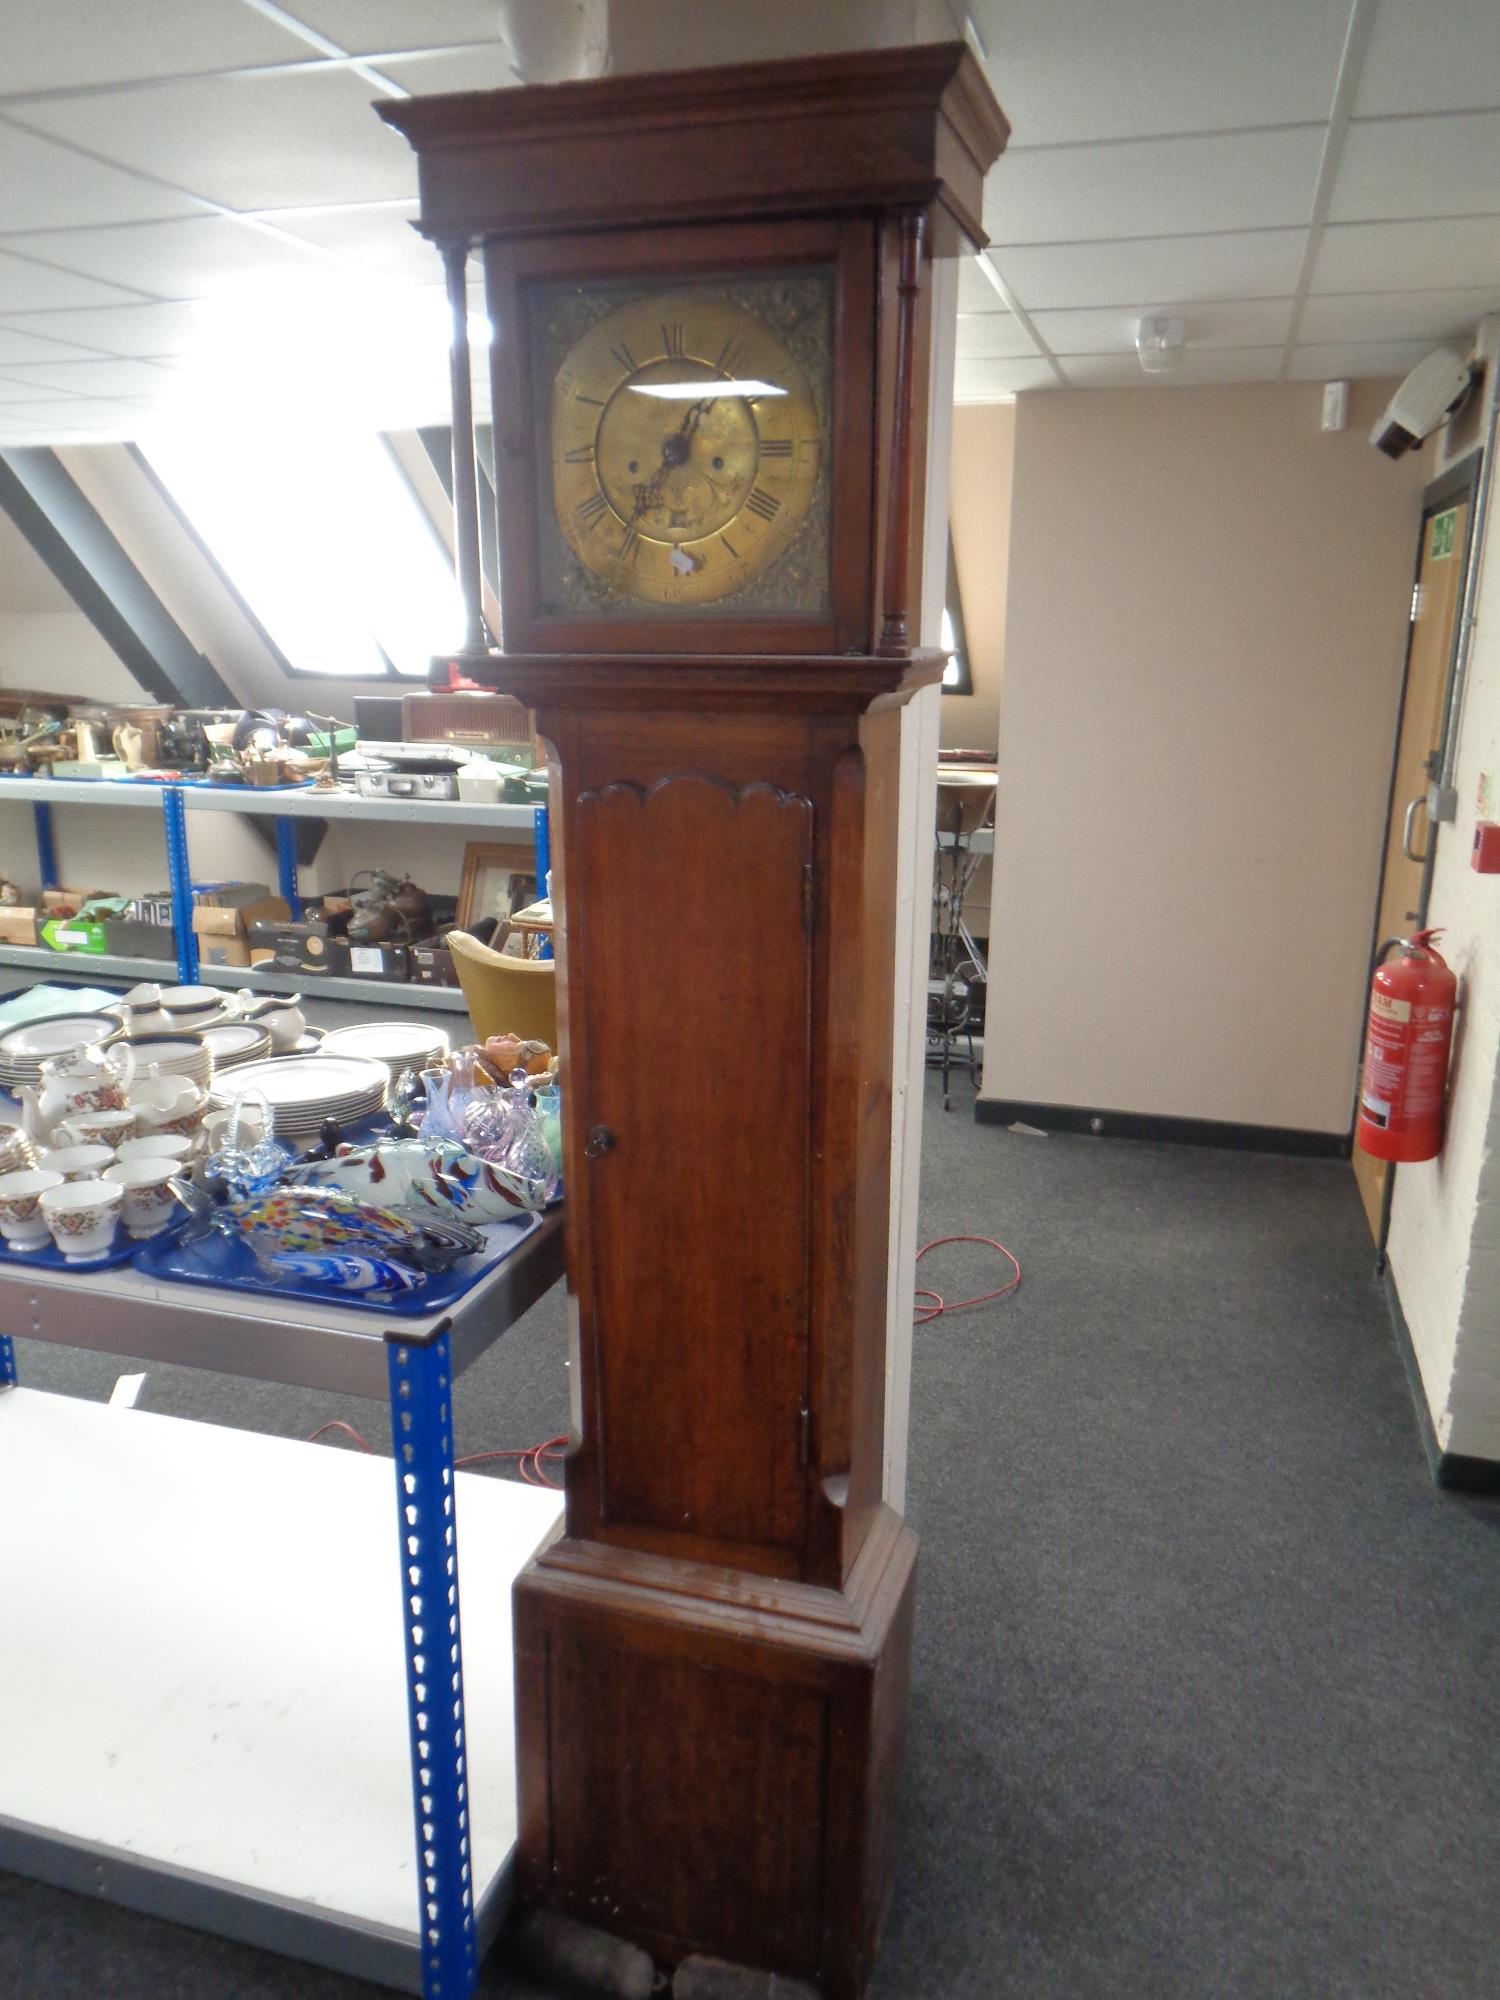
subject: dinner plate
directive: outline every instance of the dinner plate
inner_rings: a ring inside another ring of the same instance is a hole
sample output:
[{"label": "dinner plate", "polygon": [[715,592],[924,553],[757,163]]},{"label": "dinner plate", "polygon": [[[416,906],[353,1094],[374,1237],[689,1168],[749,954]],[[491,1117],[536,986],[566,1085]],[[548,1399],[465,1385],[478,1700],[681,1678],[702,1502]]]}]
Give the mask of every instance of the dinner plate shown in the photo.
[{"label": "dinner plate", "polygon": [[272,1039],[268,1030],[252,1022],[225,1022],[204,1027],[197,1032],[214,1056],[215,1073],[267,1056]]},{"label": "dinner plate", "polygon": [[158,1075],[185,1077],[206,1089],[212,1079],[214,1062],[212,1051],[200,1033],[174,1033],[151,1033],[138,1037],[126,1037],[125,1044],[134,1052],[137,1074],[154,1069]]},{"label": "dinner plate", "polygon": [[259,1090],[272,1108],[276,1132],[283,1137],[312,1136],[325,1120],[332,1119],[347,1127],[377,1114],[386,1104],[391,1076],[385,1064],[357,1057],[326,1056],[321,1053],[241,1063],[214,1084],[212,1095],[216,1103],[227,1104],[244,1091]]},{"label": "dinner plate", "polygon": [[120,1033],[120,1022],[113,1013],[74,1014],[40,1018],[11,1029],[0,1037],[0,1066],[11,1069],[34,1069],[52,1056],[81,1047],[105,1042]]},{"label": "dinner plate", "polygon": [[345,1027],[326,1033],[322,1045],[322,1053],[363,1057],[381,1062],[388,1069],[393,1083],[405,1069],[430,1067],[447,1054],[450,1046],[448,1035],[441,1029],[420,1023],[398,1022],[376,1022]]}]

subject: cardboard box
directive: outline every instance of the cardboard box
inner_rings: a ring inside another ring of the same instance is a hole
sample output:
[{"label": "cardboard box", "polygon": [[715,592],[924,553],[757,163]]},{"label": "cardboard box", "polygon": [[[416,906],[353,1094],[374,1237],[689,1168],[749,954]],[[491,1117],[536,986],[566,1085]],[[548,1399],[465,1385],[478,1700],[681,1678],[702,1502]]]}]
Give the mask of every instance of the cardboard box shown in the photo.
[{"label": "cardboard box", "polygon": [[268,884],[239,882],[194,884],[193,893],[195,915],[198,909],[245,910],[260,902],[272,900],[287,908],[279,897],[273,897]]},{"label": "cardboard box", "polygon": [[0,905],[0,943],[35,947],[38,943],[37,912],[35,907],[15,905]]},{"label": "cardboard box", "polygon": [[175,936],[170,927],[136,918],[105,919],[103,925],[107,950],[113,955],[174,963],[176,959]]},{"label": "cardboard box", "polygon": [[103,923],[88,922],[54,917],[43,922],[40,928],[40,942],[56,952],[101,955],[108,949]]},{"label": "cardboard box", "polygon": [[68,887],[60,887],[56,889],[43,889],[38,906],[43,918],[56,917],[67,917],[75,914],[93,895],[108,893],[100,890]]},{"label": "cardboard box", "polygon": [[460,983],[453,955],[444,945],[434,942],[409,946],[410,975],[412,982],[432,986],[456,988]]},{"label": "cardboard box", "polygon": [[264,893],[256,900],[231,906],[201,903],[194,907],[192,926],[198,945],[200,963],[212,966],[244,968],[252,964],[250,934],[252,924],[285,924],[291,920],[290,907],[283,898]]}]

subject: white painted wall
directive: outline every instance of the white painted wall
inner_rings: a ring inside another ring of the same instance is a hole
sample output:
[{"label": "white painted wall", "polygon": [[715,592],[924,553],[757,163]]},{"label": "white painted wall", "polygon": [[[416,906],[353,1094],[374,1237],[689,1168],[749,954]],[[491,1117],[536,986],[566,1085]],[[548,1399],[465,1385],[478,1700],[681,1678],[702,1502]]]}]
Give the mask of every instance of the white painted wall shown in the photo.
[{"label": "white painted wall", "polygon": [[1500,790],[1500,493],[1497,489],[1479,562],[1477,619],[1468,687],[1459,729],[1456,774],[1458,820],[1439,831],[1429,922],[1445,927],[1441,947],[1461,979],[1461,1008],[1443,1149],[1436,1161],[1397,1168],[1388,1255],[1440,1445],[1456,1454],[1500,1460],[1500,878],[1474,873],[1469,861],[1481,777],[1488,774],[1492,792]]},{"label": "white painted wall", "polygon": [[0,602],[0,688],[32,690],[105,702],[137,702],[147,698],[132,675],[83,614],[75,610],[8,612]]},{"label": "white painted wall", "polygon": [[[168,875],[160,814],[140,808],[107,808],[70,803],[53,807],[53,831],[61,880],[72,887],[128,895],[167,888]],[[216,813],[190,816],[190,848],[194,880],[251,880],[276,885],[276,857],[256,840],[247,823],[233,815]],[[0,798],[0,872],[28,892],[39,887],[32,807]]]},{"label": "white painted wall", "polygon": [[[1054,392],[1023,396],[1017,406],[994,893],[984,1095],[994,1098],[1338,1133],[1348,1130],[1420,502],[1431,451],[1391,465],[1366,440],[1391,385],[1355,383],[1347,431],[1322,434],[1317,384]],[[1025,970],[1006,977],[1005,939],[1024,946]]]}]

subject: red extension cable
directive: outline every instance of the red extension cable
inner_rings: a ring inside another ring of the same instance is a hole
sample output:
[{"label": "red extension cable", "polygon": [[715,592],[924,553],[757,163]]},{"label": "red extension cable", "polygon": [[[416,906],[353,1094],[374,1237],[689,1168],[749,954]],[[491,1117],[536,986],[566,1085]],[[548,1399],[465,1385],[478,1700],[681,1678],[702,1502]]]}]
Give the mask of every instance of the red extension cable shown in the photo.
[{"label": "red extension cable", "polygon": [[[1021,1284],[1021,1266],[1013,1253],[995,1239],[980,1235],[955,1234],[932,1239],[916,1252],[916,1263],[938,1248],[957,1243],[972,1243],[995,1250],[1010,1263],[1014,1274],[1001,1287],[973,1297],[949,1302],[933,1288],[916,1287],[916,1300],[930,1300],[930,1305],[916,1307],[915,1324],[924,1325],[942,1316],[994,1301],[1014,1292]],[[457,1469],[500,1460],[515,1460],[523,1483],[557,1489],[560,1483],[550,1475],[546,1462],[562,1457],[569,1438],[565,1433],[525,1448],[496,1449],[455,1459]],[[373,1448],[353,1426],[340,1418],[324,1422],[306,1441],[315,1442],[334,1430],[346,1434],[360,1450],[373,1455]]]}]

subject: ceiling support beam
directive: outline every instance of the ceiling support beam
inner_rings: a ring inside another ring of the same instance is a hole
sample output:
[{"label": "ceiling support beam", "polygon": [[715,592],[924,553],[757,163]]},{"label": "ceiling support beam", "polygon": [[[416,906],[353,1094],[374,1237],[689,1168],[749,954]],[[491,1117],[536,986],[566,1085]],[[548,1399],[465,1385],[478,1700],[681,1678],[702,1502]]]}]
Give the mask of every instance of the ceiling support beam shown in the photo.
[{"label": "ceiling support beam", "polygon": [[152,700],[188,707],[242,706],[209,659],[194,646],[50,449],[29,447],[0,451],[0,510],[8,514],[39,557]]}]

